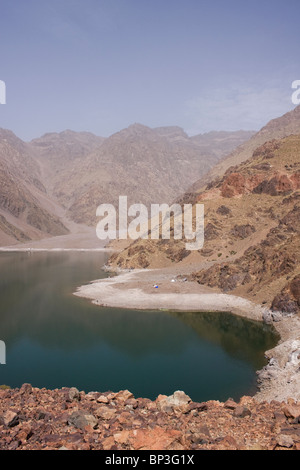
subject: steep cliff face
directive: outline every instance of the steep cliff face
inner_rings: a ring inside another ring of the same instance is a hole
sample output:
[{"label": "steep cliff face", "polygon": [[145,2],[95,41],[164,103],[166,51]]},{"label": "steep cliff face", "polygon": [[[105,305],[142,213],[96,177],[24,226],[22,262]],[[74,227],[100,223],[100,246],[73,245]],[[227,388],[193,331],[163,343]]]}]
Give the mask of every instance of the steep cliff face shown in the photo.
[{"label": "steep cliff face", "polygon": [[205,190],[197,194],[190,194],[182,203],[188,202],[204,204],[205,220],[205,239],[203,249],[197,252],[188,252],[185,248],[185,240],[139,240],[130,244],[126,249],[113,256],[110,261],[111,265],[128,268],[137,267],[156,267],[181,262],[183,271],[189,264],[194,266],[194,271],[190,278],[209,286],[219,288],[223,291],[251,298],[261,302],[267,303],[275,309],[286,299],[287,303],[283,310],[297,312],[299,308],[298,295],[299,258],[300,254],[299,240],[300,226],[300,135],[295,135],[266,143],[255,150],[252,157],[242,164],[229,168],[224,175],[210,183]]}]

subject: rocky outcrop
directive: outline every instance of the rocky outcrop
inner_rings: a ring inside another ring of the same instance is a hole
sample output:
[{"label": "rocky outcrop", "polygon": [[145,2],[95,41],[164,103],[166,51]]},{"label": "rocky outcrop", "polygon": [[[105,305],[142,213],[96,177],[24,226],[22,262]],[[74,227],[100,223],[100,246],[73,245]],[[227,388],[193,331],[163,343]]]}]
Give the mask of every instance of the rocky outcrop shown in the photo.
[{"label": "rocky outcrop", "polygon": [[298,313],[300,306],[300,275],[298,275],[282,289],[281,293],[276,296],[273,301],[271,306],[271,310],[283,312],[289,314],[293,314]]},{"label": "rocky outcrop", "polygon": [[300,402],[289,400],[285,402],[259,402],[250,397],[242,397],[238,404],[230,398],[224,403],[215,400],[196,404],[181,390],[168,397],[160,394],[155,401],[145,398],[136,398],[127,390],[116,392],[80,392],[76,389],[65,388],[52,390],[34,388],[29,384],[25,384],[19,389],[0,390],[0,450],[148,450],[254,450],[300,450]]},{"label": "rocky outcrop", "polygon": [[299,189],[300,187],[297,174],[294,174],[290,176],[285,174],[275,174],[271,179],[264,180],[253,189],[253,193],[258,194],[267,194],[273,196],[284,195],[288,195],[293,191]]},{"label": "rocky outcrop", "polygon": [[240,225],[235,225],[231,231],[231,235],[235,238],[242,239],[244,239],[248,237],[256,231],[255,227],[253,225],[249,224],[244,224]]},{"label": "rocky outcrop", "polygon": [[[189,278],[201,284],[219,288],[224,292],[235,293],[235,289],[239,288],[248,295],[263,292],[274,283],[276,289],[269,304],[272,311],[279,311],[283,314],[296,314],[300,312],[299,260],[300,207],[297,201],[294,206],[278,221],[278,225],[270,230],[261,242],[246,249],[243,255],[237,258],[232,262],[226,262],[216,263],[207,269],[196,272]],[[231,239],[246,239],[257,230],[252,224],[234,225],[231,231]]]}]

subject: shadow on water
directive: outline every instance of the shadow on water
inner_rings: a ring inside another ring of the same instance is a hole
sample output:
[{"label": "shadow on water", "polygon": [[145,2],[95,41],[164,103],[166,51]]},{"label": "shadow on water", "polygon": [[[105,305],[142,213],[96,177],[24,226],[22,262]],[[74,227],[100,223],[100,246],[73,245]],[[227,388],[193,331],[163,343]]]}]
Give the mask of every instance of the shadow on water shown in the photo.
[{"label": "shadow on water", "polygon": [[172,314],[192,328],[199,336],[202,339],[221,346],[224,351],[229,355],[236,358],[250,362],[255,369],[260,369],[266,364],[265,351],[272,349],[280,338],[274,328],[257,321],[254,321],[225,312],[205,312],[193,313],[177,312]]},{"label": "shadow on water", "polygon": [[0,368],[0,383],[7,383],[14,387],[30,381],[34,386],[53,388],[67,386],[76,386],[82,390],[118,390],[127,388],[136,395],[154,399],[160,393],[169,394],[178,389],[184,390],[196,401],[215,399],[237,398],[243,394],[255,391],[255,371],[265,364],[264,351],[273,347],[278,339],[270,327],[225,313],[180,313],[100,308],[72,294],[78,286],[107,276],[101,268],[107,259],[105,253],[3,253],[0,257],[0,339],[5,341],[7,349],[7,365]]}]

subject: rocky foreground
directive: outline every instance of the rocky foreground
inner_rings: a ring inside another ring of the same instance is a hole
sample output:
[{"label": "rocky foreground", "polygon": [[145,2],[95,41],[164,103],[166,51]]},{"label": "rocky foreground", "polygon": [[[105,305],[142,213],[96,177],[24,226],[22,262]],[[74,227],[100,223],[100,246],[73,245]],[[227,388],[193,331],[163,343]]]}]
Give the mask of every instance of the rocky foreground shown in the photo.
[{"label": "rocky foreground", "polygon": [[290,399],[286,402],[259,402],[251,397],[243,397],[238,404],[229,398],[224,404],[218,401],[195,403],[181,390],[168,397],[161,395],[154,401],[143,398],[136,398],[127,390],[116,393],[110,392],[80,392],[75,388],[66,388],[51,390],[33,388],[30,384],[25,384],[19,389],[0,390],[0,450],[174,450],[292,450],[300,450],[300,403]]}]

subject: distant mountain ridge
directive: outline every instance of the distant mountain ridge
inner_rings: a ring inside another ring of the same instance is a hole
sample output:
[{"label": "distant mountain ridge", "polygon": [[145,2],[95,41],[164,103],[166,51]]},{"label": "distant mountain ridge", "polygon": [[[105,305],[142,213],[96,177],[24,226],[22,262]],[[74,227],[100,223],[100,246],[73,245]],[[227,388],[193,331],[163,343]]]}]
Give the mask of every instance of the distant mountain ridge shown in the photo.
[{"label": "distant mountain ridge", "polygon": [[[95,226],[96,220],[96,208],[103,202],[113,204],[117,207],[119,195],[127,195],[130,203],[143,203],[147,205],[164,201],[169,202],[184,188],[188,187],[197,175],[202,175],[215,165],[221,156],[219,149],[215,152],[215,147],[220,146],[220,139],[215,146],[216,139],[212,138],[210,145],[202,149],[201,145],[188,136],[181,128],[174,126],[151,129],[147,126],[135,123],[105,139],[94,138],[90,142],[87,134],[80,133],[75,135],[75,144],[78,157],[71,152],[71,159],[69,150],[73,146],[67,146],[65,141],[61,147],[61,140],[73,136],[69,133],[62,133],[58,135],[49,134],[30,143],[43,152],[37,157],[40,163],[45,156],[54,164],[57,158],[59,171],[54,172],[50,178],[53,194],[66,209],[69,217],[76,222]],[[231,148],[251,134],[229,133],[232,139]],[[225,133],[223,140],[227,140],[229,134]],[[49,147],[49,138],[52,143]]]},{"label": "distant mountain ridge", "polygon": [[286,315],[300,313],[300,145],[300,133],[279,139],[273,139],[256,148],[249,159],[237,165],[229,167],[225,174],[211,181],[204,190],[194,193],[187,193],[181,198],[180,203],[204,204],[205,224],[203,249],[194,252],[186,250],[185,245],[186,240],[128,240],[127,247],[111,256],[109,263],[112,268],[146,268],[153,269],[175,265],[182,275],[201,284],[264,304],[273,311],[279,311]]},{"label": "distant mountain ridge", "polygon": [[66,234],[68,231],[59,218],[52,213],[48,206],[45,186],[42,181],[40,169],[35,160],[30,154],[27,144],[17,137],[10,131],[0,129],[0,241],[3,244],[15,241],[21,242],[33,238],[41,238],[47,236],[52,236]]},{"label": "distant mountain ridge", "polygon": [[59,133],[47,133],[29,142],[24,142],[8,130],[0,129],[0,174],[1,178],[0,195],[0,245],[11,244],[26,240],[66,234],[70,229],[70,222],[80,224],[96,226],[96,208],[102,203],[110,203],[117,206],[119,195],[127,195],[129,203],[143,203],[147,205],[154,203],[171,202],[191,186],[194,181],[209,173],[222,158],[249,139],[253,139],[253,131],[215,132],[189,137],[183,129],[177,126],[169,126],[153,128],[136,123],[106,138],[87,132],[77,132],[66,130]]},{"label": "distant mountain ridge", "polygon": [[282,116],[269,121],[260,131],[254,134],[251,138],[235,148],[231,153],[229,153],[223,158],[203,177],[193,183],[187,192],[196,192],[202,190],[209,182],[218,177],[223,175],[228,168],[239,164],[251,157],[254,150],[259,146],[273,139],[279,139],[294,134],[300,134],[300,105],[293,109],[295,110],[290,111]]}]

